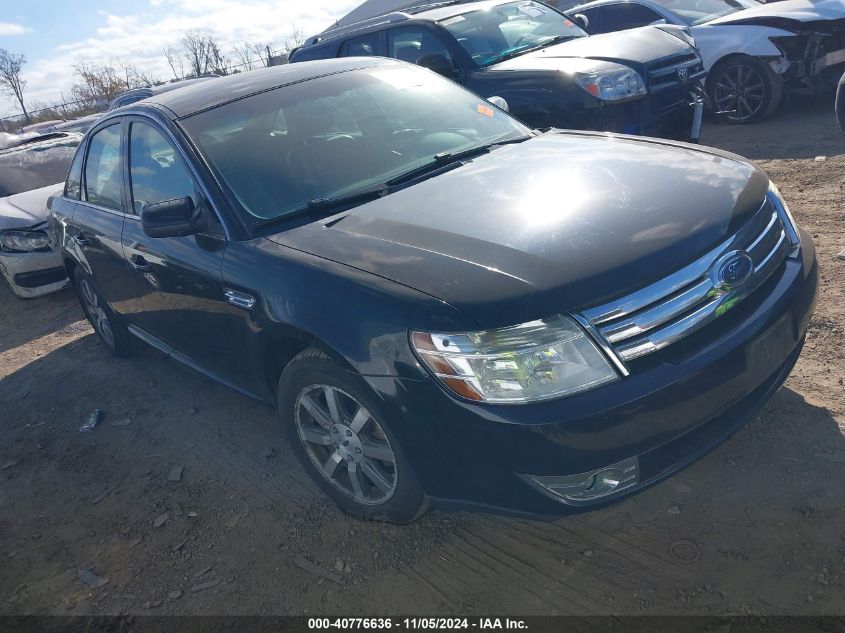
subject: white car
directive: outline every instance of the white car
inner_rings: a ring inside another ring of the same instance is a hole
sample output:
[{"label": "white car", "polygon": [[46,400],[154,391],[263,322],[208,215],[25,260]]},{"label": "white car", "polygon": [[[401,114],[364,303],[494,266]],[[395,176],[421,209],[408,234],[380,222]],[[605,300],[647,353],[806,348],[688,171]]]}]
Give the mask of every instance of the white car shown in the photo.
[{"label": "white car", "polygon": [[589,33],[604,33],[655,24],[673,24],[690,29],[709,73],[706,84],[710,106],[721,119],[739,124],[756,122],[773,113],[781,102],[785,89],[805,93],[819,93],[835,87],[845,68],[845,0],[788,0],[767,4],[752,0],[598,0],[570,8],[566,14],[582,23],[587,22]]},{"label": "white car", "polygon": [[64,288],[68,283],[60,253],[53,243],[49,226],[49,198],[62,193],[65,178],[76,148],[83,136],[79,133],[55,133],[46,135],[19,139],[0,151],[0,272],[16,295],[23,298],[34,298]]}]

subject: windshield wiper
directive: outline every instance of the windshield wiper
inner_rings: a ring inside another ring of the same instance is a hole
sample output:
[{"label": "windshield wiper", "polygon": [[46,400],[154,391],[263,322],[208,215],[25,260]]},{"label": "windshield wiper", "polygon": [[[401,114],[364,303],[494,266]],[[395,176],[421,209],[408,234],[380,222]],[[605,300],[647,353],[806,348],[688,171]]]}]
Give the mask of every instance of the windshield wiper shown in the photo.
[{"label": "windshield wiper", "polygon": [[432,160],[420,166],[390,180],[385,184],[392,189],[399,185],[407,185],[412,184],[425,177],[431,177],[459,167],[463,160],[489,153],[494,147],[522,142],[533,137],[529,136],[523,136],[515,138],[480,145],[458,152],[444,152],[434,155]]},{"label": "windshield wiper", "polygon": [[309,201],[301,208],[281,215],[258,222],[254,226],[259,229],[286,221],[292,218],[305,215],[314,215],[325,216],[368,201],[377,199],[389,193],[389,187],[385,184],[380,184],[375,186],[359,190],[344,196],[316,198]]},{"label": "windshield wiper", "polygon": [[385,196],[400,188],[404,188],[421,180],[459,167],[464,160],[488,153],[495,147],[521,142],[530,139],[533,135],[528,135],[477,146],[458,152],[443,152],[435,155],[430,162],[381,184],[358,190],[344,196],[316,198],[309,201],[302,207],[274,218],[267,219],[254,224],[255,228],[260,229],[305,215],[313,215],[326,216]]},{"label": "windshield wiper", "polygon": [[559,35],[538,45],[526,47],[507,52],[493,59],[485,65],[488,66],[497,63],[520,56],[526,53],[538,50],[584,36],[576,35]]}]

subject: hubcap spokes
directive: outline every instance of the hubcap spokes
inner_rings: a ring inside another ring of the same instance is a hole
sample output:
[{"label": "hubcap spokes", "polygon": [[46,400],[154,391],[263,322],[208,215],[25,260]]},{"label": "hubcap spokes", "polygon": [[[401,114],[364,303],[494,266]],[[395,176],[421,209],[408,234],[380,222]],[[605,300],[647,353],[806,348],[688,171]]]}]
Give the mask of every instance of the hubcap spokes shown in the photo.
[{"label": "hubcap spokes", "polygon": [[738,65],[731,68],[721,74],[717,83],[715,93],[715,100],[718,111],[727,113],[729,119],[735,121],[745,121],[758,114],[765,102],[765,87],[764,80],[756,70],[749,66]]},{"label": "hubcap spokes", "polygon": [[395,454],[383,429],[366,408],[344,391],[328,385],[312,385],[301,392],[295,404],[295,421],[298,433],[310,459],[325,478],[342,493],[360,503],[368,505],[382,504],[391,498],[395,491],[397,483],[397,470]]},{"label": "hubcap spokes", "polygon": [[114,346],[114,336],[105,310],[100,306],[98,297],[93,288],[87,280],[81,281],[81,289],[86,308],[94,327],[97,331],[110,346]]}]

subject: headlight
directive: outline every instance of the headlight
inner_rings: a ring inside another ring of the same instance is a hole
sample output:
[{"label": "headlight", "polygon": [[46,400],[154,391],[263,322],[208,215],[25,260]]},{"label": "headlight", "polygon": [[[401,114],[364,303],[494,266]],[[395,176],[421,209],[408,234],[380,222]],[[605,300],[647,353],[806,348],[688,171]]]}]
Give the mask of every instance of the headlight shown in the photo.
[{"label": "headlight", "polygon": [[20,253],[49,250],[49,238],[46,233],[39,231],[21,231],[14,230],[10,231],[0,231],[0,250],[7,252],[15,252]]},{"label": "headlight", "polygon": [[770,182],[767,196],[772,203],[778,213],[780,218],[784,225],[787,236],[793,246],[790,256],[797,255],[800,245],[800,239],[797,225],[786,203],[776,185]]},{"label": "headlight", "polygon": [[411,332],[412,346],[429,370],[455,394],[471,400],[495,403],[519,403],[551,399],[590,389],[618,379],[618,375],[582,328],[568,317],[561,316],[496,330],[466,333],[433,333]]},{"label": "headlight", "polygon": [[623,67],[617,69],[605,70],[587,73],[577,73],[576,81],[580,87],[593,96],[606,101],[612,101],[621,100],[643,95],[647,93],[644,81],[636,71]]}]

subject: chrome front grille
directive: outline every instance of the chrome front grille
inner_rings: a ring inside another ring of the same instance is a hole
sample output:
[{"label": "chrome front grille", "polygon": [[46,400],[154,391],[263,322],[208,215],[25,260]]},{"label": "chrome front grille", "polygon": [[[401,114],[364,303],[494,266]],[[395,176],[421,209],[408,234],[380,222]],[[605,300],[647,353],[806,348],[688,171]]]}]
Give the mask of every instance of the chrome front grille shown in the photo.
[{"label": "chrome front grille", "polygon": [[648,84],[651,91],[656,92],[679,84],[697,80],[705,76],[705,70],[701,59],[696,53],[673,56],[656,61],[648,66]]},{"label": "chrome front grille", "polygon": [[[624,362],[655,352],[693,333],[731,309],[735,304],[755,291],[785,259],[794,247],[784,220],[768,197],[755,216],[733,236],[708,253],[670,276],[625,296],[582,312],[582,316],[603,345]],[[753,264],[746,280],[732,287],[720,278],[721,262],[746,253]]]}]

